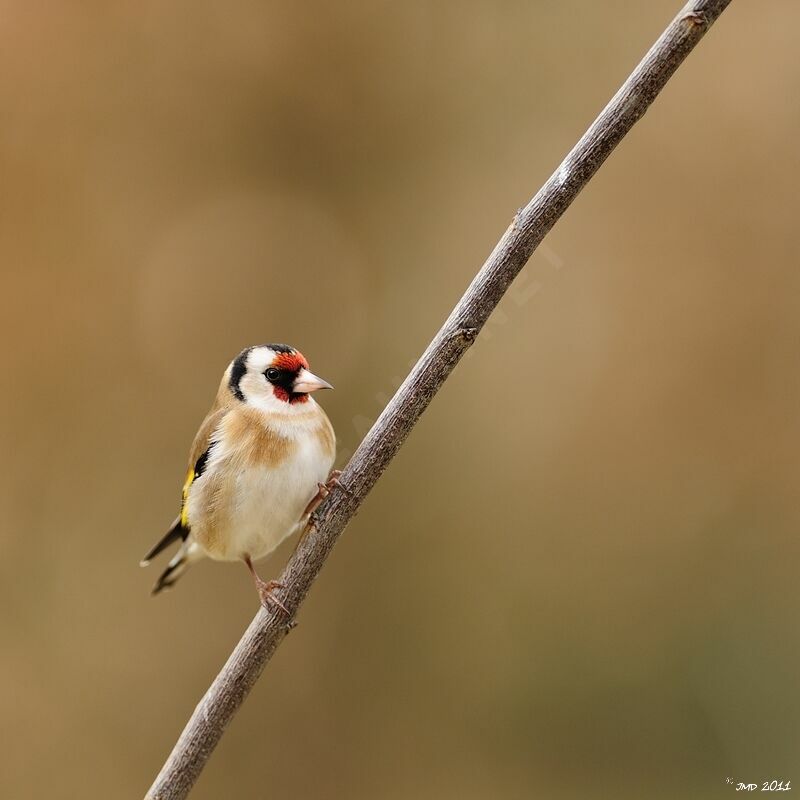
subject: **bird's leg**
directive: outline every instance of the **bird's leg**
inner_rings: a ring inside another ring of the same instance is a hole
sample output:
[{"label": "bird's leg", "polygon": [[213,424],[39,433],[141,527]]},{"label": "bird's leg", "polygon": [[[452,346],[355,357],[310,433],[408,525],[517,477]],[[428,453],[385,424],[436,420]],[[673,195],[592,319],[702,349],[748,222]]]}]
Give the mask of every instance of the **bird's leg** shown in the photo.
[{"label": "bird's leg", "polygon": [[319,506],[322,502],[330,493],[333,488],[337,487],[346,493],[350,494],[349,490],[340,482],[339,478],[342,474],[342,470],[333,470],[330,475],[326,483],[317,482],[318,491],[308,504],[300,519],[307,519]]},{"label": "bird's leg", "polygon": [[351,494],[350,490],[342,483],[339,479],[342,474],[342,470],[332,470],[327,481],[326,486],[330,491],[335,487],[337,487],[347,494]]},{"label": "bird's leg", "polygon": [[327,485],[319,482],[317,484],[318,489],[316,494],[314,495],[301,515],[301,519],[308,519],[311,515],[319,506],[324,499],[329,495],[330,491]]},{"label": "bird's leg", "polygon": [[252,576],[262,604],[268,611],[270,608],[270,604],[273,604],[283,611],[287,616],[291,616],[288,610],[282,602],[276,598],[272,592],[275,589],[283,588],[284,584],[273,580],[266,582],[257,574],[249,556],[245,556],[244,561]]},{"label": "bird's leg", "polygon": [[322,502],[330,493],[333,488],[337,487],[347,494],[351,494],[350,490],[339,480],[342,470],[333,470],[330,475],[326,483],[317,482],[318,491],[308,504],[302,515],[299,524],[303,525],[295,550],[299,544],[312,529],[316,529],[316,510]]}]

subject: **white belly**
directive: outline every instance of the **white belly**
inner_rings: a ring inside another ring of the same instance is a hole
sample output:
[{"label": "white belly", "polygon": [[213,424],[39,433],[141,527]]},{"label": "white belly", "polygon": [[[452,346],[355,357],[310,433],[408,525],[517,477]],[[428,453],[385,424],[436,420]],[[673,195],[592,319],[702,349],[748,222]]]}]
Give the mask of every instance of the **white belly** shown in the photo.
[{"label": "white belly", "polygon": [[[251,465],[237,470],[226,458],[227,453],[219,452],[213,466],[228,476],[224,482],[226,495],[213,516],[214,522],[212,535],[205,537],[199,528],[195,539],[206,554],[213,559],[227,561],[240,560],[246,556],[254,560],[265,557],[298,528],[303,512],[318,490],[318,483],[327,481],[333,459],[323,451],[316,436],[299,438],[295,451],[277,466],[265,467]],[[208,497],[201,498],[199,491],[196,498],[199,503],[208,502]]]},{"label": "white belly", "polygon": [[289,459],[275,469],[251,468],[237,478],[236,499],[227,538],[230,545],[228,558],[239,559],[246,555],[255,560],[265,557],[287,537],[295,532],[303,512],[318,490],[318,483],[327,481],[331,465],[321,452],[316,439],[299,442],[298,451]]}]

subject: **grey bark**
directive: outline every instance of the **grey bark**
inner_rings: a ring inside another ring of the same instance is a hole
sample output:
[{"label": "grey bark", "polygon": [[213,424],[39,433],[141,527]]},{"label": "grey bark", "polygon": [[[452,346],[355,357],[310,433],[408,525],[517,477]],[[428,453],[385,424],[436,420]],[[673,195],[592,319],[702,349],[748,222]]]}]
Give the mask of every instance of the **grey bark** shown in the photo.
[{"label": "grey bark", "polygon": [[[686,4],[551,177],[527,205],[521,208],[453,311],[362,442],[344,470],[340,480],[348,491],[335,489],[315,513],[316,526],[302,539],[279,579],[286,587],[276,594],[294,617],[332,548],[437,391],[480,332],[486,320],[540,242],[626,134],[641,117],[681,63],[729,4],[731,0],[697,0]],[[178,800],[187,796],[224,732],[288,630],[287,620],[281,611],[260,609],[214,682],[200,702],[146,796],[150,800]]]}]

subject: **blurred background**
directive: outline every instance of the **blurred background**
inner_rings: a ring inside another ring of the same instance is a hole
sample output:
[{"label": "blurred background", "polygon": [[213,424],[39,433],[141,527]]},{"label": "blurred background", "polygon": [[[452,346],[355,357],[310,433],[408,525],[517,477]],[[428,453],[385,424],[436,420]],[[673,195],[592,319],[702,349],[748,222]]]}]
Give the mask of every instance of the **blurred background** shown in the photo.
[{"label": "blurred background", "polygon": [[[148,596],[161,565],[140,571],[137,561],[176,515],[188,447],[228,361],[247,344],[286,340],[338,389],[321,397],[348,455],[521,207],[551,173],[678,9],[680,2],[339,3],[201,2],[0,5],[0,242],[3,372],[0,485],[3,646],[0,661],[0,793],[5,798],[142,797],[192,710],[258,608],[245,567],[203,563],[164,596]],[[339,543],[290,635],[229,730],[194,791],[193,798],[722,798],[734,792],[732,781],[800,780],[798,538],[800,279],[797,267],[798,3],[733,4],[545,242]],[[261,566],[267,578],[280,572],[292,543]]]}]

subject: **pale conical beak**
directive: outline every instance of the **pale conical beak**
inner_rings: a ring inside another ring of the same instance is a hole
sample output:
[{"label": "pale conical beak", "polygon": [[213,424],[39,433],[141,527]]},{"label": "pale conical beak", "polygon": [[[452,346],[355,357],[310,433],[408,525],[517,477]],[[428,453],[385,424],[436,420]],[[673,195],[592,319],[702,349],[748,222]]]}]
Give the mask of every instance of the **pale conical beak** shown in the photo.
[{"label": "pale conical beak", "polygon": [[293,384],[292,389],[293,393],[309,393],[321,389],[334,389],[332,385],[312,373],[308,369],[302,368],[299,373]]}]

